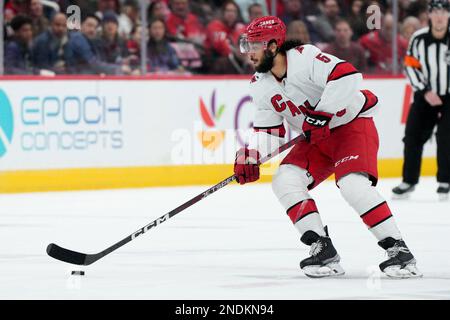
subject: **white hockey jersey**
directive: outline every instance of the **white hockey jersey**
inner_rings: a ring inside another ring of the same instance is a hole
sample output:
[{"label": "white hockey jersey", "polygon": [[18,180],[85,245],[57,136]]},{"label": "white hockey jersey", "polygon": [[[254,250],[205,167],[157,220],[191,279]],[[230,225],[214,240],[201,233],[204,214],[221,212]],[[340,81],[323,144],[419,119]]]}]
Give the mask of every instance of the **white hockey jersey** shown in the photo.
[{"label": "white hockey jersey", "polygon": [[277,129],[278,135],[283,136],[284,131],[283,121],[285,120],[294,131],[301,133],[305,117],[300,110],[300,106],[317,111],[327,112],[333,116],[329,124],[331,129],[348,123],[358,117],[371,117],[377,101],[376,95],[367,90],[359,90],[362,79],[362,75],[349,63],[329,54],[322,53],[320,49],[312,45],[303,45],[287,51],[287,73],[285,78],[281,80],[276,78],[271,72],[263,73],[255,73],[250,83],[250,93],[256,109],[253,125],[256,132],[249,141],[249,148],[258,149],[262,156],[268,153],[267,146],[274,145],[263,140],[274,138],[267,135]]}]

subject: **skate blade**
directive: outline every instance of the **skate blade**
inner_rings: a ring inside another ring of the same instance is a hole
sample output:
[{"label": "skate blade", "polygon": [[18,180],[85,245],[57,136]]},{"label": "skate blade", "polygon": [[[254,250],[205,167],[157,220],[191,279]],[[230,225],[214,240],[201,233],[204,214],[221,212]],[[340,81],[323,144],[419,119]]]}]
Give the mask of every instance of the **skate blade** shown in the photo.
[{"label": "skate blade", "polygon": [[417,267],[413,264],[410,264],[401,269],[400,266],[391,266],[384,269],[383,271],[388,277],[397,279],[418,278],[422,277],[423,275]]},{"label": "skate blade", "polygon": [[305,275],[311,278],[316,278],[331,277],[338,276],[346,274],[345,273],[344,269],[341,267],[339,263],[329,263],[329,264],[322,266],[317,265],[315,266],[307,266],[302,269],[304,271]]}]

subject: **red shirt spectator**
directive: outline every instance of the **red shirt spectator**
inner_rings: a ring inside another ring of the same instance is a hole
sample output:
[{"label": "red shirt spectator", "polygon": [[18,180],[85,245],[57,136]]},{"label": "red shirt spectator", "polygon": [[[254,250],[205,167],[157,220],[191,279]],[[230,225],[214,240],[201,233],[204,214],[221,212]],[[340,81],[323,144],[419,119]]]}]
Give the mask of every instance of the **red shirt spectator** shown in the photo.
[{"label": "red shirt spectator", "polygon": [[[381,74],[392,73],[392,29],[393,19],[391,14],[387,14],[383,17],[381,29],[373,31],[361,37],[359,42],[368,55],[368,64],[369,70],[373,73]],[[397,35],[397,54],[398,66],[401,66],[407,49],[407,42],[401,35]]]},{"label": "red shirt spectator", "polygon": [[246,27],[243,23],[239,22],[239,8],[236,3],[229,1],[224,4],[222,11],[222,18],[219,20],[213,20],[207,27],[207,41],[208,45],[214,54],[221,56],[227,56],[231,53],[237,50],[240,35],[245,32]]},{"label": "red shirt spectator", "polygon": [[11,10],[15,15],[19,14],[23,14],[27,12],[29,9],[29,3],[26,1],[11,0],[5,4],[4,8],[5,12],[7,10]]},{"label": "red shirt spectator", "polygon": [[198,44],[203,45],[206,37],[205,31],[203,26],[200,22],[197,16],[189,12],[189,4],[188,0],[171,0],[170,3],[172,11],[168,18],[166,23],[167,29],[168,34],[180,38],[185,38],[193,41]]},{"label": "red shirt spectator", "polygon": [[27,14],[29,10],[29,2],[25,1],[11,0],[4,5],[4,22],[9,23],[12,19],[14,16],[19,15],[27,15]]},{"label": "red shirt spectator", "polygon": [[236,47],[238,44],[239,37],[245,30],[245,25],[241,23],[237,23],[235,26],[231,27],[227,26],[226,24],[219,20],[214,20],[208,25],[207,30],[207,40],[212,50],[222,56],[228,56],[232,51],[232,46]]}]

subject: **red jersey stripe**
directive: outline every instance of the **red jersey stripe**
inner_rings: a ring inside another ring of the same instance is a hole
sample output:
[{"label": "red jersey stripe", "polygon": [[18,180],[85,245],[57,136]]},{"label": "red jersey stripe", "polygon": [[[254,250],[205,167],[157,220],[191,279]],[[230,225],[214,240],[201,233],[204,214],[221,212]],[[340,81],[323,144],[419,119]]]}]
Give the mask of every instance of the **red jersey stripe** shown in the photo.
[{"label": "red jersey stripe", "polygon": [[369,90],[361,90],[366,99],[365,103],[363,107],[359,113],[362,113],[370,109],[375,106],[378,102],[378,99],[376,95],[374,94]]},{"label": "red jersey stripe", "polygon": [[345,76],[357,73],[359,73],[359,72],[353,65],[348,62],[342,62],[337,64],[329,75],[327,81],[328,82],[339,79]]}]

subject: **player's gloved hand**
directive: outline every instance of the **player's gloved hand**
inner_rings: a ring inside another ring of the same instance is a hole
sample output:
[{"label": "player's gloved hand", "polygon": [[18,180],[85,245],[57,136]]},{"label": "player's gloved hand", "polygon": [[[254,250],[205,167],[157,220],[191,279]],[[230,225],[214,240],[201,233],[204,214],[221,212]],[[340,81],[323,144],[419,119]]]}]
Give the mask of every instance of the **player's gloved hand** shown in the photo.
[{"label": "player's gloved hand", "polygon": [[260,172],[259,171],[259,165],[260,155],[258,151],[253,149],[242,148],[236,152],[236,157],[234,167],[234,172],[237,178],[237,181],[241,184],[250,183],[248,182],[253,182],[259,179]]},{"label": "player's gloved hand", "polygon": [[330,133],[329,123],[333,115],[329,113],[325,112],[317,111],[308,109],[303,106],[300,106],[300,110],[305,116],[305,120],[302,127],[306,138],[306,141],[313,144],[318,142],[328,137]]}]

